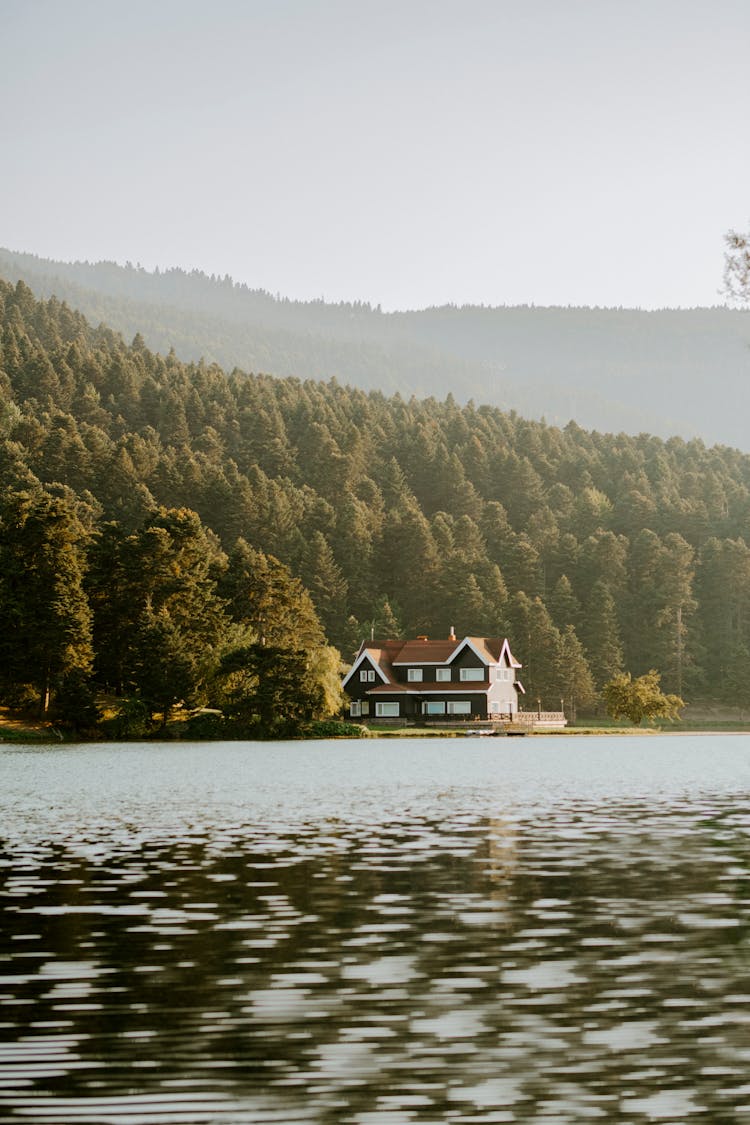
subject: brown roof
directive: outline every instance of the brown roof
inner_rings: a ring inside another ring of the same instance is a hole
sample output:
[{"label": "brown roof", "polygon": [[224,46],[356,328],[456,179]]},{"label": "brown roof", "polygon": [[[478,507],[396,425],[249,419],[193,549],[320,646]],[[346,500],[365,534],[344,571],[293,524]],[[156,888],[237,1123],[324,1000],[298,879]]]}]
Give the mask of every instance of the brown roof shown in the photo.
[{"label": "brown roof", "polygon": [[[477,691],[486,690],[487,683],[479,683],[472,686],[465,682],[454,688],[447,683],[417,682],[402,684],[397,682],[392,666],[442,664],[447,664],[453,655],[469,641],[481,658],[489,663],[497,662],[507,641],[503,638],[455,637],[446,639],[418,639],[362,642],[356,659],[360,659],[365,653],[382,671],[390,683],[370,689],[368,694],[375,692],[400,691]],[[512,656],[508,647],[507,652],[512,666],[518,668],[522,667]]]},{"label": "brown roof", "polygon": [[456,640],[409,640],[402,643],[402,648],[393,662],[398,664],[428,662],[442,663],[447,661],[460,642]]},{"label": "brown roof", "polygon": [[[461,638],[427,640],[421,639],[411,639],[399,642],[390,641],[386,643],[391,650],[390,662],[398,665],[426,663],[447,663],[453,654],[468,641],[485,660],[495,663],[499,660],[506,638],[498,637],[489,638],[470,636]],[[372,651],[380,642],[362,646]],[[520,666],[511,656],[513,666]]]}]

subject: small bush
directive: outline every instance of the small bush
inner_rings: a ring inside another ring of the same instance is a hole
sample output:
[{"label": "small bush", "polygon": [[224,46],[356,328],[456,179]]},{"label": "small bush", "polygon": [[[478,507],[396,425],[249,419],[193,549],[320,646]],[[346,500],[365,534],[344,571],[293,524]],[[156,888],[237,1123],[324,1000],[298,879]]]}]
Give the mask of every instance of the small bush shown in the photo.
[{"label": "small bush", "polygon": [[13,710],[24,712],[38,711],[40,704],[39,692],[32,684],[12,683],[2,684],[0,695],[2,702]]},{"label": "small bush", "polygon": [[142,738],[149,733],[151,725],[149,712],[143,702],[136,698],[127,698],[122,700],[117,714],[112,718],[100,723],[100,729],[105,736],[115,739],[135,739]]},{"label": "small bush", "polygon": [[339,720],[319,720],[306,724],[304,731],[304,737],[311,738],[361,738],[367,736],[367,729],[361,725]]},{"label": "small bush", "polygon": [[199,740],[220,740],[235,737],[232,729],[222,714],[204,712],[192,716],[184,726],[184,733],[189,738]]},{"label": "small bush", "polygon": [[71,672],[63,681],[55,694],[53,712],[53,716],[61,726],[78,734],[95,734],[101,717],[91,683],[81,671],[76,670]]}]

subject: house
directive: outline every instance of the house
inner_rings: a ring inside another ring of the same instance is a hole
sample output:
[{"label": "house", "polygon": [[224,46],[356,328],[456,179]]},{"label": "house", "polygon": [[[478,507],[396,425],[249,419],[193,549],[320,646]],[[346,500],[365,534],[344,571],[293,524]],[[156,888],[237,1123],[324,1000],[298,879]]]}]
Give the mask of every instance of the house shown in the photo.
[{"label": "house", "polygon": [[431,640],[424,635],[415,639],[362,642],[353,666],[341,684],[350,699],[350,717],[419,719],[492,720],[511,719],[518,711],[518,694],[525,691],[515,672],[522,666],[513,656],[506,638],[465,637],[460,641],[453,632],[447,640]]}]

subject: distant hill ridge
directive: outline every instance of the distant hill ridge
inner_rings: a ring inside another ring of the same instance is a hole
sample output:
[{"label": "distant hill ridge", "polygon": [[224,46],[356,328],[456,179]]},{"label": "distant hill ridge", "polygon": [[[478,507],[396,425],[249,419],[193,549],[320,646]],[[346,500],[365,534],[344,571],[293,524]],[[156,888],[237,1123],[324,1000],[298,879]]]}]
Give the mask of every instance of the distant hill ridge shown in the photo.
[{"label": "distant hill ridge", "polygon": [[677,434],[750,450],[745,422],[750,406],[750,311],[711,308],[647,311],[633,309],[447,306],[416,311],[388,313],[360,302],[293,301],[222,278],[176,268],[151,271],[129,264],[55,261],[0,248],[0,277],[25,281],[38,297],[58,296],[95,323],[104,322],[130,338],[139,331],[150,348],[166,354],[172,347],[180,359],[218,362],[223,368],[338,381],[368,390],[443,398],[450,392],[460,403],[471,399],[563,425],[572,418],[582,426],[604,431],[649,432],[665,437]]}]

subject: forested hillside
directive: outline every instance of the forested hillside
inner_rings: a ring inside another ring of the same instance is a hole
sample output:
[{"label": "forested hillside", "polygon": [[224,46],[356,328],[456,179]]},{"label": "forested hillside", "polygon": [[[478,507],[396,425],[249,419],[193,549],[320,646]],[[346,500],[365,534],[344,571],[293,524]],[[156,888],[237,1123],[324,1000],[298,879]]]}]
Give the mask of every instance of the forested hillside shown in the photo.
[{"label": "forested hillside", "polygon": [[[0,543],[0,658],[6,689],[29,681],[40,692],[68,689],[92,678],[127,695],[135,683],[153,705],[210,693],[207,654],[223,662],[223,693],[234,691],[242,669],[230,653],[250,650],[273,625],[279,634],[265,639],[280,650],[323,653],[324,635],[348,657],[364,636],[410,634],[509,634],[531,700],[593,707],[595,689],[623,667],[637,675],[654,666],[663,673],[665,688],[691,698],[750,704],[750,456],[696,441],[591,434],[572,424],[560,429],[491,407],[384,396],[330,383],[249,375],[153,354],[137,336],[131,344],[55,300],[37,301],[25,285],[0,283],[0,462],[2,477],[2,539]],[[176,683],[152,683],[165,667]]]},{"label": "forested hillside", "polygon": [[750,450],[744,420],[750,410],[750,312],[723,308],[647,312],[633,309],[444,307],[415,312],[385,313],[364,303],[293,302],[231,281],[176,269],[153,271],[110,263],[63,263],[0,249],[0,275],[12,281],[23,279],[38,296],[57,296],[83,312],[92,324],[105,323],[132,338],[138,331],[151,349],[167,354],[172,347],[181,360],[217,362],[224,368],[321,379],[331,378],[367,390],[442,398],[452,391],[461,404],[472,399],[560,425],[574,418],[579,425],[605,430],[693,436]]}]

